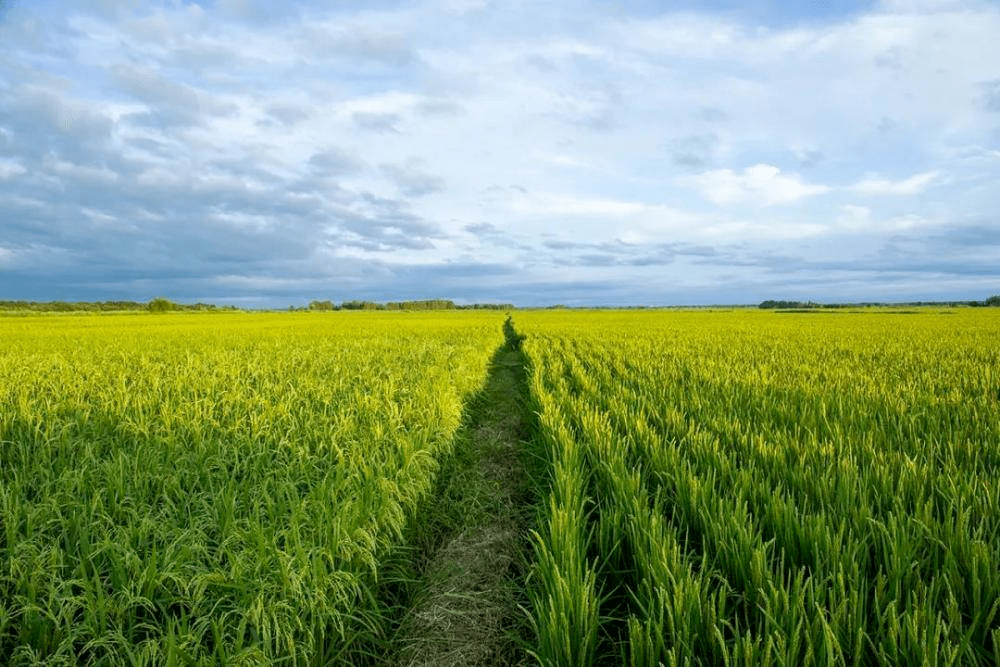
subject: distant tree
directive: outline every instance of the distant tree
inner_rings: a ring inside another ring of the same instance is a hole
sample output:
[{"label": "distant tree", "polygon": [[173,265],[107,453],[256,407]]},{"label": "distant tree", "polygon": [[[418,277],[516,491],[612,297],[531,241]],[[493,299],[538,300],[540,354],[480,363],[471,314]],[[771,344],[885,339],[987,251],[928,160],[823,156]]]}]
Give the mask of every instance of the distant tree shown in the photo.
[{"label": "distant tree", "polygon": [[811,301],[806,302],[782,300],[766,300],[761,302],[758,307],[762,309],[790,309],[813,308],[819,307],[819,305]]},{"label": "distant tree", "polygon": [[217,306],[200,302],[192,305],[173,302],[163,298],[156,298],[146,303],[132,301],[65,302],[61,301],[38,302],[21,300],[15,301],[8,301],[0,300],[0,310],[25,310],[37,312],[99,312],[132,311],[164,312],[173,311],[239,311],[236,306]]},{"label": "distant tree", "polygon": [[178,305],[164,298],[154,298],[148,303],[147,307],[150,312],[166,312],[176,310]]},{"label": "distant tree", "polygon": [[334,310],[334,304],[329,300],[312,300],[309,305],[309,310],[322,311],[330,311]]},{"label": "distant tree", "polygon": [[994,307],[1000,307],[1000,295],[993,295],[985,300],[984,303],[985,306]]},{"label": "distant tree", "polygon": [[480,303],[476,303],[469,306],[463,306],[463,308],[480,310],[478,309],[493,310],[503,310],[507,311],[515,309],[515,305],[510,304]]},{"label": "distant tree", "polygon": [[346,301],[341,303],[341,308],[347,310],[374,310],[382,308],[380,304],[370,301],[363,301],[354,300],[350,301]]}]

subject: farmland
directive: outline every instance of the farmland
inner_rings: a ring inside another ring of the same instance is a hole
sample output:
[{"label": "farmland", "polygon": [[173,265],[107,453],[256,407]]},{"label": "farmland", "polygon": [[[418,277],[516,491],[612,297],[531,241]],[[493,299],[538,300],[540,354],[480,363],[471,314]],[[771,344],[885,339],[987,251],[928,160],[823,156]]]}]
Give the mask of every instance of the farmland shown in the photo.
[{"label": "farmland", "polygon": [[439,462],[449,454],[466,398],[483,384],[490,354],[503,340],[497,315],[350,314],[332,317],[304,314],[222,314],[0,317],[0,581],[0,664],[331,664],[363,661],[383,637],[385,602],[376,594],[420,504],[431,492]]},{"label": "farmland", "polygon": [[551,487],[538,531],[535,612],[539,659],[550,665],[619,664],[885,665],[996,664],[1000,661],[1000,535],[1000,320],[994,312],[862,312],[856,313],[524,313],[517,318],[532,367],[531,391],[551,469]]},{"label": "farmland", "polygon": [[[394,651],[440,665],[424,640],[428,633],[482,635],[488,617],[525,617],[532,634],[523,650],[541,665],[987,665],[1000,663],[1000,413],[1000,314],[994,309],[957,308],[814,313],[743,311],[516,311],[504,337],[500,313],[375,312],[34,315],[0,318],[0,664],[393,664]],[[465,517],[441,552],[456,551],[457,559],[428,558],[442,577],[422,590],[415,611],[395,588],[421,530],[439,530],[434,514]],[[484,612],[482,590],[461,590],[460,564],[486,573],[518,558],[498,546],[524,544],[527,574],[504,600],[509,613]],[[515,467],[513,446],[534,463],[530,475]],[[392,633],[405,615],[403,647]],[[478,473],[483,492],[463,490]],[[511,423],[504,436],[488,418]],[[530,476],[533,493],[513,488]],[[471,467],[456,475],[456,458]]]}]

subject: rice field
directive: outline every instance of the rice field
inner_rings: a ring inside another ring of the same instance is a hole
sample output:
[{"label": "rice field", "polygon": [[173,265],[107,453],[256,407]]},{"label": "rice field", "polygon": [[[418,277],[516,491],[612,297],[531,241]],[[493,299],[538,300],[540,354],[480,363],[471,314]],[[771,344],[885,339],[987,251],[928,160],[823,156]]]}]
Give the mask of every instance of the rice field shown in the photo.
[{"label": "rice field", "polygon": [[539,640],[535,654],[543,665],[1000,665],[1000,345],[1000,316],[992,310],[908,313],[871,311],[805,314],[764,312],[519,313],[518,324],[531,365],[531,391],[551,472],[550,488],[536,537],[534,621]]},{"label": "rice field", "polygon": [[[535,634],[526,650],[540,665],[1000,665],[1000,345],[1000,309],[782,313],[770,311],[517,311],[506,336],[524,355],[533,432],[524,456],[539,455],[538,505],[524,611]],[[452,455],[473,396],[487,385],[494,353],[504,342],[502,315],[494,312],[341,312],[331,313],[205,313],[0,316],[0,665],[391,665],[393,628],[401,613],[394,586],[443,467]]]},{"label": "rice field", "polygon": [[432,489],[440,461],[449,454],[466,398],[483,385],[491,352],[503,341],[497,314],[234,314],[0,316],[0,665],[347,664],[369,662],[385,640],[386,604],[377,593],[392,575],[385,566],[402,547],[419,506]]}]

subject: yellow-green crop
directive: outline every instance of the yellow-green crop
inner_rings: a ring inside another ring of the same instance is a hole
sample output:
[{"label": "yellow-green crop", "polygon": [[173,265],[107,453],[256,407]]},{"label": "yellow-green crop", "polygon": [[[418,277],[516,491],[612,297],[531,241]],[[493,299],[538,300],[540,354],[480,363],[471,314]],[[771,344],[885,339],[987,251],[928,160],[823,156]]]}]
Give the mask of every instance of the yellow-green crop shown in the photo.
[{"label": "yellow-green crop", "polygon": [[531,390],[552,470],[551,491],[538,534],[533,620],[540,639],[536,654],[544,665],[586,665],[605,660],[634,665],[994,665],[1000,663],[1000,344],[1000,312],[990,309],[949,312],[677,312],[519,313],[516,322],[532,367]]},{"label": "yellow-green crop", "polygon": [[13,665],[268,664],[334,664],[360,658],[382,631],[384,609],[375,595],[386,557],[400,547],[418,504],[431,491],[440,458],[449,454],[465,398],[483,384],[490,352],[502,341],[497,314],[339,313],[0,317],[0,663]]},{"label": "yellow-green crop", "polygon": [[[1000,661],[1000,357],[1000,314],[991,309],[841,312],[520,312],[515,322],[529,363],[531,399],[551,478],[535,540],[532,617],[538,640],[533,652],[543,665],[631,664],[828,665],[990,665]],[[381,591],[450,450],[465,400],[484,383],[490,354],[500,341],[499,319],[492,313],[341,313],[0,317],[0,662],[7,664],[329,664],[367,662],[383,643],[388,610]]]}]

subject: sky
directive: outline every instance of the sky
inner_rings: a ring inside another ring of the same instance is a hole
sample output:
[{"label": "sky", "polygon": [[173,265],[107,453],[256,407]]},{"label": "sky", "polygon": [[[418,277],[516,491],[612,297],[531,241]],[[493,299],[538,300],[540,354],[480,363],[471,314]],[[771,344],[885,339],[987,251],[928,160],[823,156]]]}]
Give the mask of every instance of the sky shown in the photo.
[{"label": "sky", "polygon": [[431,298],[533,305],[680,305],[756,303],[769,298],[826,302],[984,299],[1000,289],[1000,2],[936,0],[822,1],[372,0],[257,2],[249,0],[0,0],[0,299],[62,300],[167,299],[265,308],[307,304],[312,299],[393,301]]}]

